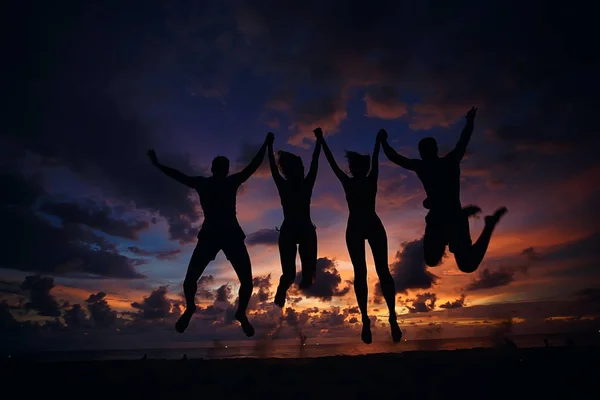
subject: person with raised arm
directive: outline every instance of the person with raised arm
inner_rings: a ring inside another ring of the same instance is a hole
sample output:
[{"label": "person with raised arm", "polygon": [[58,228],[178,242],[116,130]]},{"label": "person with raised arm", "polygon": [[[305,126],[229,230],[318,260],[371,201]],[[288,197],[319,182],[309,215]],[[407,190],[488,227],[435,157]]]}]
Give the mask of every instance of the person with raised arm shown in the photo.
[{"label": "person with raised arm", "polygon": [[473,131],[477,109],[473,107],[466,113],[466,122],[458,142],[454,149],[443,157],[439,157],[437,141],[431,137],[426,137],[419,142],[418,147],[421,159],[410,159],[399,154],[388,144],[386,130],[379,133],[384,152],[390,161],[404,168],[415,172],[423,184],[427,197],[423,202],[423,206],[430,210],[426,217],[426,226],[423,241],[425,263],[431,267],[439,265],[447,246],[454,255],[457,265],[462,272],[471,273],[477,270],[485,255],[494,229],[500,219],[507,211],[507,207],[500,207],[491,215],[485,217],[485,226],[478,240],[473,244],[471,238],[468,218],[482,211],[478,206],[472,205],[462,208],[460,198],[460,162],[464,156]]},{"label": "person with raised arm", "polygon": [[299,253],[302,266],[302,277],[299,287],[304,290],[311,287],[315,279],[317,258],[317,239],[316,228],[311,219],[310,210],[311,198],[317,174],[321,143],[317,142],[314,149],[309,170],[305,177],[303,161],[300,157],[292,153],[284,151],[278,151],[278,164],[275,158],[272,141],[268,147],[268,154],[272,176],[278,190],[284,215],[284,219],[279,231],[279,237],[278,242],[282,271],[274,302],[278,306],[283,308],[285,304],[287,291],[294,281],[296,274],[296,254]]},{"label": "person with raised arm", "polygon": [[400,342],[402,334],[397,322],[395,307],[395,299],[396,293],[394,281],[389,269],[387,237],[385,229],[376,212],[376,199],[378,176],[378,157],[380,149],[379,134],[376,141],[372,158],[350,151],[345,151],[351,176],[342,171],[335,161],[334,157],[325,141],[321,129],[316,129],[314,133],[321,144],[325,155],[334,173],[342,184],[345,194],[349,211],[346,233],[346,243],[354,270],[354,287],[363,323],[361,338],[364,343],[369,344],[373,341],[367,307],[368,298],[367,269],[365,247],[365,240],[369,243],[382,290],[389,312],[389,321],[393,342]]},{"label": "person with raised arm", "polygon": [[262,162],[268,145],[273,142],[273,134],[269,133],[259,151],[248,165],[240,172],[229,175],[229,161],[226,157],[218,156],[212,160],[211,177],[197,176],[190,176],[160,163],[154,150],[150,149],[147,153],[153,165],[169,177],[195,190],[199,197],[204,216],[204,220],[198,235],[198,241],[192,255],[184,281],[183,286],[186,303],[186,309],[174,326],[180,334],[185,331],[196,309],[195,300],[198,281],[209,263],[214,260],[218,252],[222,250],[234,269],[240,281],[238,309],[235,314],[235,319],[240,322],[243,332],[249,337],[254,336],[254,330],[245,313],[253,291],[253,281],[250,258],[244,241],[246,236],[239,224],[236,215],[236,198],[239,187],[253,175]]}]

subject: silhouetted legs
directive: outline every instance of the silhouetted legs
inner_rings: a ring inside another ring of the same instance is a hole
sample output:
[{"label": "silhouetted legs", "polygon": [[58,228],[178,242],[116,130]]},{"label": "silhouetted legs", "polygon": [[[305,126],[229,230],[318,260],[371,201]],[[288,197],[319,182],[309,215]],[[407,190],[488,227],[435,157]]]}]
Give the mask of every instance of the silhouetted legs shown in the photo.
[{"label": "silhouetted legs", "polygon": [[375,226],[369,234],[367,239],[372,251],[376,270],[379,278],[382,292],[389,311],[389,320],[392,338],[394,342],[401,342],[402,333],[397,323],[396,310],[395,312],[396,294],[395,284],[389,269],[388,260],[388,250],[386,230],[379,220],[379,224]]},{"label": "silhouetted legs", "polygon": [[346,232],[346,243],[354,270],[354,288],[357,299],[358,306],[361,312],[363,328],[362,329],[361,338],[364,343],[369,344],[372,342],[372,336],[370,328],[370,320],[368,316],[368,311],[367,307],[368,297],[367,272],[365,245],[365,237],[363,234],[363,230],[349,222]]},{"label": "silhouetted legs", "polygon": [[490,241],[493,230],[500,219],[508,210],[504,207],[497,209],[493,215],[485,217],[485,227],[474,245],[471,240],[468,217],[479,212],[479,208],[475,206],[464,207],[461,213],[455,216],[436,216],[431,214],[426,217],[426,226],[424,238],[424,252],[425,262],[429,267],[438,266],[445,252],[445,247],[449,243],[449,250],[454,253],[457,264],[461,272],[472,273],[478,268],[484,257]]},{"label": "silhouetted legs", "polygon": [[250,300],[253,288],[252,281],[251,262],[243,239],[239,239],[224,243],[222,240],[208,238],[204,236],[198,240],[198,241],[191,258],[183,285],[186,304],[186,309],[177,322],[175,327],[178,332],[183,333],[187,328],[194,312],[196,311],[195,298],[197,290],[197,282],[209,263],[214,260],[218,252],[222,249],[233,267],[240,281],[238,309],[236,312],[235,317],[241,324],[244,333],[248,336],[254,336],[254,329],[247,319],[246,312],[247,307]]},{"label": "silhouetted legs", "polygon": [[237,240],[227,243],[223,247],[223,251],[227,258],[231,263],[237,275],[240,282],[240,287],[238,293],[239,298],[238,307],[234,318],[240,322],[243,332],[249,337],[253,336],[255,332],[246,315],[247,308],[252,295],[253,287],[251,265],[251,261],[247,249],[243,240]]},{"label": "silhouetted legs", "polygon": [[285,304],[286,296],[287,291],[294,281],[296,273],[296,263],[297,245],[293,237],[292,233],[287,230],[289,229],[282,229],[280,232],[278,241],[281,265],[282,267],[282,273],[276,293],[274,302],[279,307],[283,308]]},{"label": "silhouetted legs", "polygon": [[215,258],[220,249],[219,243],[213,240],[199,239],[191,257],[183,284],[184,294],[186,302],[186,309],[177,322],[175,327],[178,333],[182,333],[186,330],[193,315],[196,309],[195,301],[195,297],[197,290],[197,282],[210,262]]},{"label": "silhouetted legs", "polygon": [[303,289],[307,289],[313,284],[316,272],[317,252],[317,238],[315,229],[311,226],[298,232],[296,226],[282,226],[278,240],[282,271],[274,302],[278,306],[283,308],[285,304],[287,291],[294,281],[296,274],[296,255],[299,253],[302,265],[302,280],[299,286]]},{"label": "silhouetted legs", "polygon": [[457,265],[462,272],[471,273],[477,269],[485,256],[493,231],[500,218],[508,211],[504,206],[495,211],[493,215],[487,216],[485,218],[485,226],[478,240],[471,246],[463,248],[461,246],[454,250],[452,242],[450,244],[450,250],[454,253]]},{"label": "silhouetted legs", "polygon": [[298,249],[299,254],[302,266],[302,279],[299,285],[301,289],[306,289],[311,287],[314,282],[316,275],[317,254],[318,246],[316,230],[313,228],[307,230],[300,239]]}]

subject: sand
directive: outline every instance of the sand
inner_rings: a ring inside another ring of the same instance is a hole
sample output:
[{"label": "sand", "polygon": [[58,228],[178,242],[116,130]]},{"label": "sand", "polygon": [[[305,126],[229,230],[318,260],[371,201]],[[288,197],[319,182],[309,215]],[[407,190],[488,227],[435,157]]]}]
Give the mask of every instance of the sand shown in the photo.
[{"label": "sand", "polygon": [[150,399],[184,395],[196,399],[213,398],[286,399],[373,399],[383,396],[396,399],[459,398],[559,398],[563,399],[596,398],[600,381],[598,364],[600,347],[505,349],[479,349],[444,351],[426,351],[358,356],[341,356],[305,359],[155,360],[39,363],[19,361],[5,361],[1,367],[4,395],[11,386],[19,396],[50,395],[56,398],[95,398],[101,395],[123,398],[143,398]]}]

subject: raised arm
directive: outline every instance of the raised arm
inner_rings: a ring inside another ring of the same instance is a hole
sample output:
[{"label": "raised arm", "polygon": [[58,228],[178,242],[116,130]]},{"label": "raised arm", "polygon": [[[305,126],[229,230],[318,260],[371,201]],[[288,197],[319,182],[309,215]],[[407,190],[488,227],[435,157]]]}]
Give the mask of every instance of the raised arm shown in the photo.
[{"label": "raised arm", "polygon": [[273,147],[273,142],[269,142],[267,148],[267,152],[268,154],[271,173],[276,185],[279,185],[283,180],[283,178],[280,173],[279,170],[278,166],[276,162]]},{"label": "raised arm", "polygon": [[474,128],[474,121],[476,114],[477,108],[473,107],[466,113],[466,123],[461,133],[460,138],[455,148],[447,155],[456,158],[459,162],[464,156]]},{"label": "raised arm", "polygon": [[314,130],[317,141],[321,142],[322,147],[327,160],[329,163],[334,173],[337,177],[342,183],[349,179],[348,175],[343,172],[339,167],[336,162],[333,155],[324,139],[322,129],[318,128]]},{"label": "raised arm", "polygon": [[149,149],[147,154],[151,161],[153,165],[163,172],[164,174],[177,181],[189,187],[194,188],[195,184],[200,177],[192,177],[185,174],[175,169],[166,166],[161,164],[158,160],[154,149]]},{"label": "raised arm", "polygon": [[320,140],[316,140],[315,147],[313,153],[309,171],[306,177],[306,181],[313,187],[316,180],[318,169],[318,165],[322,144]]},{"label": "raised arm", "polygon": [[387,132],[383,129],[381,129],[378,134],[380,141],[382,147],[387,158],[394,163],[406,169],[410,170],[414,170],[418,161],[413,159],[408,158],[399,154],[391,147],[387,141]]},{"label": "raised arm", "polygon": [[241,171],[233,175],[238,180],[240,184],[248,180],[254,173],[258,169],[264,158],[265,154],[268,144],[273,142],[274,138],[273,134],[269,132],[263,144],[255,156],[249,164]]},{"label": "raised arm", "polygon": [[379,168],[379,154],[381,145],[381,141],[382,135],[378,134],[376,138],[375,146],[373,152],[371,160],[372,165],[371,166],[371,170],[369,174],[369,179],[376,183],[378,179]]}]

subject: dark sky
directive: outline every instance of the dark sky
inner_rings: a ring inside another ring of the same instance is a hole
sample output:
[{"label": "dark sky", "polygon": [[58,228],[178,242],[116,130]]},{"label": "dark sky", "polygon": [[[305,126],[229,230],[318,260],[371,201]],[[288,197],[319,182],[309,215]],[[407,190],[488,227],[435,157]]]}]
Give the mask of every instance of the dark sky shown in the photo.
[{"label": "dark sky", "polygon": [[[3,8],[2,121],[0,128],[0,302],[0,326],[7,345],[108,346],[142,332],[142,340],[160,345],[181,338],[170,331],[181,308],[181,284],[202,218],[196,195],[153,169],[144,152],[155,147],[161,162],[195,175],[207,174],[213,156],[227,155],[236,171],[251,159],[268,131],[276,132],[275,148],[292,151],[308,162],[314,144],[312,129],[321,126],[341,166],[345,149],[370,154],[378,129],[387,128],[391,144],[406,156],[417,157],[416,143],[425,136],[436,136],[444,153],[457,142],[468,108],[479,107],[473,138],[462,166],[462,203],[477,203],[486,213],[504,204],[510,211],[498,227],[481,270],[472,275],[461,274],[450,256],[437,268],[426,268],[420,258],[424,225],[423,190],[416,176],[390,164],[382,155],[377,210],[388,232],[391,266],[399,292],[398,308],[413,335],[439,325],[446,337],[485,334],[513,316],[517,332],[598,331],[600,276],[597,265],[600,169],[597,125],[598,62],[594,13],[579,2],[561,3],[559,8],[543,1],[417,1],[407,2],[245,1],[12,2]],[[293,290],[287,319],[301,322],[309,334],[336,337],[357,335],[355,296],[347,281],[354,277],[344,241],[347,210],[341,186],[322,157],[311,210],[318,229],[322,285],[308,294]],[[282,221],[280,202],[266,162],[244,186],[238,200],[238,218],[246,234],[256,280],[251,315],[259,331],[274,326],[278,313],[271,301],[281,271],[274,230]],[[233,271],[222,253],[207,270],[198,298],[201,308],[191,325],[195,340],[242,337],[231,317],[238,288]],[[375,289],[377,280],[368,255],[371,310],[384,331],[388,316]],[[484,223],[479,218],[471,221],[472,236],[478,235]]]}]

